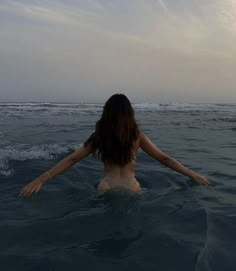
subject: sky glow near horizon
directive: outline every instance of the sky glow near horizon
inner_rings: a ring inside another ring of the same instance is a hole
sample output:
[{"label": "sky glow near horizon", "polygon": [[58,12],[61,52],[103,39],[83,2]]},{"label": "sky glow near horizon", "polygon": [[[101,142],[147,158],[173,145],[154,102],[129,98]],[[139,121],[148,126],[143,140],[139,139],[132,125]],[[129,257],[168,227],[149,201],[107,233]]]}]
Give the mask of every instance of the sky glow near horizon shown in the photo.
[{"label": "sky glow near horizon", "polygon": [[236,0],[125,0],[114,1],[96,0],[73,1],[69,0],[46,1],[26,0],[19,1],[1,0],[0,6],[0,101],[10,101],[101,102],[105,101],[111,94],[118,92],[126,93],[133,102],[179,102],[236,103]]}]

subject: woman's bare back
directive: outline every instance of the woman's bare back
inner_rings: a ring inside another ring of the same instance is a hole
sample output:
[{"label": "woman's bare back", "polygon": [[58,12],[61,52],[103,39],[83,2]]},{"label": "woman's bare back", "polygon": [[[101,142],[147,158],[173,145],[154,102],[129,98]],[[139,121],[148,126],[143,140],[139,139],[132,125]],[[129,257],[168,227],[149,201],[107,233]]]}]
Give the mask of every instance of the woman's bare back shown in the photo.
[{"label": "woman's bare back", "polygon": [[140,190],[140,185],[138,181],[136,180],[135,175],[135,162],[139,145],[140,139],[138,138],[135,143],[132,151],[134,159],[130,162],[123,166],[118,165],[113,163],[109,161],[105,161],[104,164],[104,176],[102,180],[99,184],[98,187],[98,191],[100,192],[104,192],[111,189],[128,189],[136,192]]}]

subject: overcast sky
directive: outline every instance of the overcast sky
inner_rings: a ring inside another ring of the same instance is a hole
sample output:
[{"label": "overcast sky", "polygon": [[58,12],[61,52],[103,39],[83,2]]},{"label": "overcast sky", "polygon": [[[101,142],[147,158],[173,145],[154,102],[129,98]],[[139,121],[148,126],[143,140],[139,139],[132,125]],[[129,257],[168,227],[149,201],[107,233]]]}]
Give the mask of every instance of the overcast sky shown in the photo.
[{"label": "overcast sky", "polygon": [[20,1],[0,0],[0,101],[83,102],[104,102],[112,93],[121,92],[127,94],[130,99],[135,102],[193,102],[222,103],[227,102],[236,103],[236,0],[230,0],[83,0],[62,0],[48,1],[24,0]]}]

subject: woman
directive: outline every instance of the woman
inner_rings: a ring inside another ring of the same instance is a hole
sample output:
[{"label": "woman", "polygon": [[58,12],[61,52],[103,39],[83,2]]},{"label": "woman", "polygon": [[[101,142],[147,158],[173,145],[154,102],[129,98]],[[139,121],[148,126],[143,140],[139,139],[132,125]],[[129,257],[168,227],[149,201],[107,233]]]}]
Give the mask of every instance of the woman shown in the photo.
[{"label": "woman", "polygon": [[199,184],[208,184],[208,179],[187,168],[180,163],[157,148],[145,134],[139,130],[134,117],[134,112],[130,102],[126,96],[122,94],[115,94],[109,98],[104,107],[101,119],[96,124],[95,131],[81,147],[76,151],[59,162],[49,170],[24,187],[19,194],[22,196],[28,196],[34,192],[38,192],[44,183],[50,179],[60,174],[88,155],[92,153],[103,161],[104,165],[104,177],[98,186],[98,192],[104,192],[111,189],[128,189],[136,192],[140,190],[140,184],[135,178],[134,168],[137,151],[140,148],[152,157],[173,170],[190,177]]}]

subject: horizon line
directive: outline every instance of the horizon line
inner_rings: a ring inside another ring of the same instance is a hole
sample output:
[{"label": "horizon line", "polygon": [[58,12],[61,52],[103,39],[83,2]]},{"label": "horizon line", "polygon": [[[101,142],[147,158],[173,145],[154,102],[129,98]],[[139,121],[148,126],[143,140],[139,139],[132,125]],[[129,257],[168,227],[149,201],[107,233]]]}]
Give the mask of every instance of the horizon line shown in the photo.
[{"label": "horizon line", "polygon": [[[105,104],[105,102],[78,102],[72,101],[67,102],[57,101],[59,102],[51,101],[23,101],[25,102],[19,101],[0,101],[0,104],[24,104],[31,103],[40,104],[38,103],[45,104]],[[131,104],[154,104],[158,105],[177,104],[188,104],[195,105],[193,104],[199,105],[197,104],[202,104],[207,105],[205,104],[218,105],[236,105],[236,102],[225,102],[221,103],[217,102],[162,102],[158,103],[154,102],[131,102]]]}]

